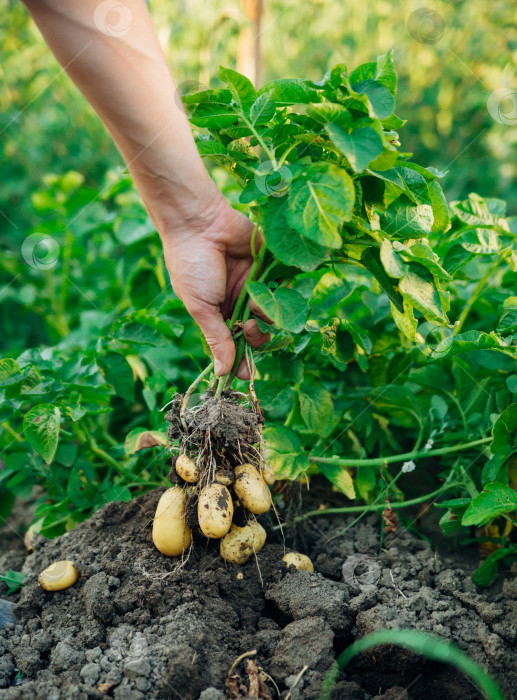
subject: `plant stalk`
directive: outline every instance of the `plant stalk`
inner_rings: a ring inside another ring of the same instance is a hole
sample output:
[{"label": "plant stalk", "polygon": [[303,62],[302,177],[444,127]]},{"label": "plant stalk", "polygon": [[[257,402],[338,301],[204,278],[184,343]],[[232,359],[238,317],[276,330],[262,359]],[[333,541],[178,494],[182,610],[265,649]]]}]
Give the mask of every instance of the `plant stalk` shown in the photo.
[{"label": "plant stalk", "polygon": [[448,447],[427,450],[414,451],[397,455],[393,455],[382,458],[358,459],[344,459],[336,457],[332,457],[328,458],[309,455],[310,461],[315,463],[328,464],[339,466],[351,467],[372,466],[381,466],[385,464],[411,460],[423,457],[427,457],[438,456],[465,450],[474,447],[492,442],[492,437],[487,437],[478,440]]}]

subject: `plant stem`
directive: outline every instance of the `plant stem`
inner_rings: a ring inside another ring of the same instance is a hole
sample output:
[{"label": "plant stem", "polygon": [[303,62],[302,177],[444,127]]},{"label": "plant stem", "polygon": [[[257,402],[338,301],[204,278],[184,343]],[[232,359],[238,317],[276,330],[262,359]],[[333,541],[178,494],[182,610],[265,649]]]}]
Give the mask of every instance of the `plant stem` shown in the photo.
[{"label": "plant stem", "polygon": [[[263,242],[259,251],[256,255],[253,263],[248,273],[246,280],[236,301],[232,315],[229,324],[230,331],[234,331],[235,323],[238,321],[245,301],[246,305],[241,320],[245,323],[248,319],[250,315],[249,304],[246,300],[248,293],[248,286],[249,282],[254,280],[256,275],[262,266],[267,249],[265,242]],[[238,363],[242,357],[244,349],[244,338],[240,338],[236,351],[236,358],[229,376],[220,376],[215,396],[219,399],[228,382],[228,377],[231,377],[230,384],[233,379],[238,368]]]},{"label": "plant stem", "polygon": [[[383,510],[387,507],[385,503],[339,508],[331,508],[307,512],[299,519],[303,519],[317,515],[351,513],[369,512]],[[423,496],[406,501],[398,502],[390,502],[390,508],[395,509],[399,509],[408,507],[422,503],[444,492],[450,488],[460,485],[460,482],[455,482],[443,485],[438,489]]]},{"label": "plant stem", "polygon": [[294,421],[297,413],[299,403],[299,399],[300,383],[296,383],[294,388],[295,396],[294,394],[293,404],[289,413],[284,423],[284,426],[290,427]]},{"label": "plant stem", "polygon": [[238,114],[243,120],[254,135],[271,162],[276,169],[277,165],[275,156],[271,150],[267,146],[257,131],[252,123],[241,113]]},{"label": "plant stem", "polygon": [[415,451],[382,458],[360,459],[343,459],[335,457],[328,458],[309,455],[310,461],[315,463],[328,464],[350,467],[373,466],[379,466],[386,464],[411,460],[422,457],[429,457],[443,455],[460,451],[488,443],[492,441],[492,437],[487,437],[478,440],[453,446],[427,450]]},{"label": "plant stem", "polygon": [[453,336],[460,332],[474,304],[485,288],[486,284],[501,262],[501,259],[498,257],[495,263],[490,267],[485,275],[481,278],[469,299],[469,301],[463,309],[460,315],[456,326],[453,331]]}]

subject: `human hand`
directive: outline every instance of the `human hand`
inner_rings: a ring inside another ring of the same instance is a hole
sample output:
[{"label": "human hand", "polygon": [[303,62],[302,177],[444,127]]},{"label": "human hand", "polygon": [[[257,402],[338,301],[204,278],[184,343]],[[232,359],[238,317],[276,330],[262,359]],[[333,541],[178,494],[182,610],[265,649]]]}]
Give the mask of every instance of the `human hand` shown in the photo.
[{"label": "human hand", "polygon": [[[231,316],[234,304],[244,284],[253,260],[251,252],[251,239],[254,226],[246,216],[232,208],[217,189],[215,194],[196,214],[180,224],[175,224],[172,231],[161,232],[166,264],[174,291],[184,303],[188,311],[200,327],[214,355],[216,375],[225,375],[229,373],[235,360],[235,345],[225,320]],[[269,340],[269,334],[261,333],[255,319],[250,319],[244,326],[244,338],[254,348]],[[242,379],[249,379],[249,371],[243,359],[236,375]],[[259,309],[252,305],[252,311],[257,315],[262,316]]]}]

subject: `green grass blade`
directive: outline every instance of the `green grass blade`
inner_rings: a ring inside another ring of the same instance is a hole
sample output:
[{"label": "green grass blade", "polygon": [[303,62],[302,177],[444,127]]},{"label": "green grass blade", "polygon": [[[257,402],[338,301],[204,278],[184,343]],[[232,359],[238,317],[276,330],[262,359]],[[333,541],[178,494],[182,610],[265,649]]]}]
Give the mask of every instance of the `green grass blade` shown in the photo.
[{"label": "green grass blade", "polygon": [[403,629],[395,630],[385,630],[377,631],[355,642],[345,649],[331,668],[324,681],[319,700],[330,700],[332,692],[340,671],[358,654],[380,644],[389,644],[401,646],[434,661],[451,664],[470,678],[488,700],[505,700],[503,693],[494,680],[485,672],[483,668],[455,645],[447,641],[424,632]]}]

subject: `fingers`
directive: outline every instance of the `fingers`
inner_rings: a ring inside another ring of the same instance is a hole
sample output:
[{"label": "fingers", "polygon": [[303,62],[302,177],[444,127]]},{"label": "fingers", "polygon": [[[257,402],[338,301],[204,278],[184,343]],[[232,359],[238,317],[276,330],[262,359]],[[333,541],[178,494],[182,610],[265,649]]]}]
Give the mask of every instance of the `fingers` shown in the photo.
[{"label": "fingers", "polygon": [[223,376],[229,373],[233,365],[235,358],[235,345],[230,331],[219,309],[213,306],[208,304],[187,308],[189,312],[199,326],[214,356],[214,370],[217,375]]}]

